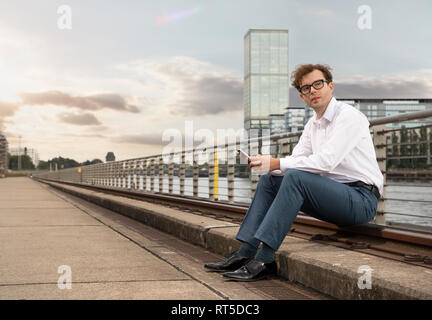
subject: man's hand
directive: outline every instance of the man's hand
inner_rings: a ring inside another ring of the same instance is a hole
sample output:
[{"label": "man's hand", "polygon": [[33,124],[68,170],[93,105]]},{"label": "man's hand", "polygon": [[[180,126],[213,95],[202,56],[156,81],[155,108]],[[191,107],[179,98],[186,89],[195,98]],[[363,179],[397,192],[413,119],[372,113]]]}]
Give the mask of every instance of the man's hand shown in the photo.
[{"label": "man's hand", "polygon": [[269,156],[263,156],[259,154],[259,155],[251,157],[249,157],[250,161],[249,165],[251,169],[253,169],[254,172],[258,174],[262,174],[267,173],[271,171],[280,169],[280,160]]}]

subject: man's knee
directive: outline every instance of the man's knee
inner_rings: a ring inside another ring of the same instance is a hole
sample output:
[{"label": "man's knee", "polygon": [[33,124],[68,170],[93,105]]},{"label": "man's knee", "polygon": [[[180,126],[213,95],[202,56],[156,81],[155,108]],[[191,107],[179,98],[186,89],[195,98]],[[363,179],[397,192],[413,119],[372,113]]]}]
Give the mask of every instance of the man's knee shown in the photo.
[{"label": "man's knee", "polygon": [[258,182],[258,186],[260,187],[264,187],[271,186],[271,175],[268,173],[261,175]]},{"label": "man's knee", "polygon": [[290,181],[298,181],[302,179],[307,173],[307,172],[295,169],[289,169],[285,172],[283,181],[289,180]]}]

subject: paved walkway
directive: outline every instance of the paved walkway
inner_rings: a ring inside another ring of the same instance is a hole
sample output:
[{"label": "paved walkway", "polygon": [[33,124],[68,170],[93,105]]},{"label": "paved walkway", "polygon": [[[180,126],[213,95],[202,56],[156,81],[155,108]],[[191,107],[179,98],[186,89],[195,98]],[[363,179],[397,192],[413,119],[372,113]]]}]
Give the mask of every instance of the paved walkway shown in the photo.
[{"label": "paved walkway", "polygon": [[[0,181],[0,299],[265,299],[284,298],[319,299],[319,295],[298,290],[287,282],[276,280],[263,281],[256,284],[248,284],[224,281],[220,274],[207,272],[201,267],[204,260],[219,260],[219,256],[138,223],[128,218],[62,193],[28,178],[7,178]],[[286,292],[286,296],[274,296],[271,291]],[[68,289],[68,271],[71,276],[71,289]]]}]

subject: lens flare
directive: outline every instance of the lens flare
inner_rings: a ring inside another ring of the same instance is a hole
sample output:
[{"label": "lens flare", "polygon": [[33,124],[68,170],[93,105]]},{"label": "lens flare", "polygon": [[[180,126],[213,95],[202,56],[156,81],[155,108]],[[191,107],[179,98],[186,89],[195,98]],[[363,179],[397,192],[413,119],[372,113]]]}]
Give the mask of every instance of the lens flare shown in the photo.
[{"label": "lens flare", "polygon": [[155,17],[155,21],[156,25],[161,26],[165,25],[172,22],[180,20],[197,13],[199,11],[198,8],[193,8],[195,9],[184,10],[173,12],[167,15],[159,15]]}]

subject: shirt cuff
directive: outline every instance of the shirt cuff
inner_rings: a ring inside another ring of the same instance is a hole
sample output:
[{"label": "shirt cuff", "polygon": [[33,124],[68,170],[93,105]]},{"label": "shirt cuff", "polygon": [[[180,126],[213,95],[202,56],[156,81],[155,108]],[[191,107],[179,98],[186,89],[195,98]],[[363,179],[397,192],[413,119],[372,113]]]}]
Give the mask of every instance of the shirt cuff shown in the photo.
[{"label": "shirt cuff", "polygon": [[294,168],[294,159],[290,156],[283,158],[280,159],[280,168],[281,172],[285,173],[288,169],[293,168]]}]

